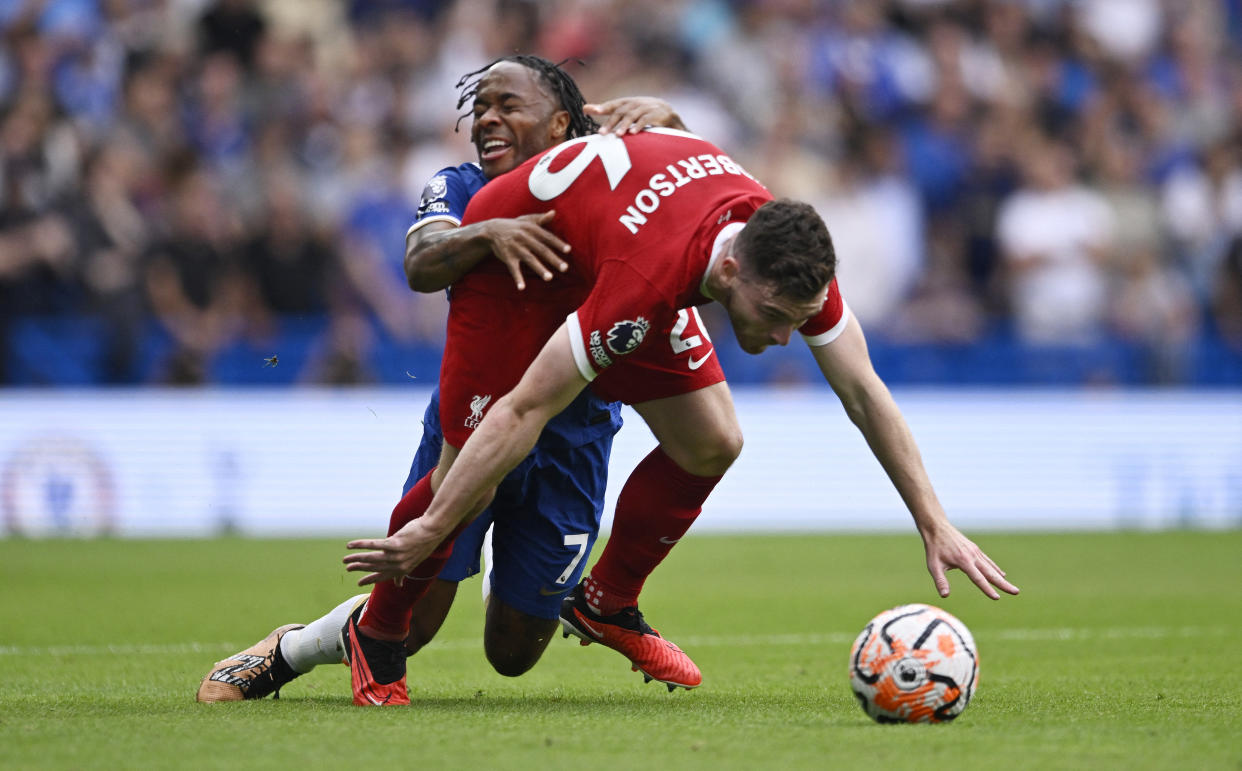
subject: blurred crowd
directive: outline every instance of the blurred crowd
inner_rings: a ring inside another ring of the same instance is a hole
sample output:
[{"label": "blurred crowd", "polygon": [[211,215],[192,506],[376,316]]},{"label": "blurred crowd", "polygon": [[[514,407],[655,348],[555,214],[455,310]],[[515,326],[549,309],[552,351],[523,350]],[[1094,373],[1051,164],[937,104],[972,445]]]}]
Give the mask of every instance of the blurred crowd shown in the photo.
[{"label": "blurred crowd", "polygon": [[301,380],[341,383],[368,380],[368,353],[386,341],[435,347],[443,334],[444,298],[410,293],[401,268],[405,236],[425,182],[441,167],[475,159],[457,103],[458,77],[507,52],[533,52],[566,64],[589,101],[646,93],[670,100],[692,130],[724,147],[775,193],[809,200],[823,213],[838,246],[842,292],[872,339],[967,346],[999,335],[1035,348],[1119,341],[1145,350],[1150,383],[1185,380],[1188,351],[1205,338],[1242,357],[1242,0],[168,0],[0,0],[0,385],[10,342],[25,319],[79,320],[99,337],[101,383],[204,382],[214,358],[231,346],[309,335],[313,343]]}]

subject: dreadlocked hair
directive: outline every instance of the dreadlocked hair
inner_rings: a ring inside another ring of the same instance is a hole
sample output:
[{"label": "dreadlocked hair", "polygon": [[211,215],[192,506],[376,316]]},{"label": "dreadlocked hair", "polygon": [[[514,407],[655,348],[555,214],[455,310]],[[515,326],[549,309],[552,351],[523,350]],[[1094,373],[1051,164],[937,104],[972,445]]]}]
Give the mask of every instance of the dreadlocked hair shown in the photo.
[{"label": "dreadlocked hair", "polygon": [[[583,112],[585,101],[575,81],[561,66],[570,61],[583,62],[575,59],[565,59],[557,64],[536,55],[516,54],[497,59],[486,65],[461,77],[456,86],[462,90],[456,108],[461,109],[475,98],[483,75],[492,67],[501,62],[512,62],[525,67],[535,73],[569,116],[568,139],[595,134],[600,124]],[[454,130],[459,130],[460,122],[473,114],[469,110],[461,115]]]}]

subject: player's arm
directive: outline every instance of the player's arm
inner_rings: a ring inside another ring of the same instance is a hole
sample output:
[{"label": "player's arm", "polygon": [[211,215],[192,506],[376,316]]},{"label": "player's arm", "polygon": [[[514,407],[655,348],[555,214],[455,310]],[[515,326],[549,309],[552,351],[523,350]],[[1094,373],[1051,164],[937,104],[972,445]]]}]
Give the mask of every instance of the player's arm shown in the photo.
[{"label": "player's arm", "polygon": [[461,450],[424,515],[410,522],[388,538],[352,541],[347,546],[371,551],[347,555],[344,560],[348,571],[372,573],[359,584],[402,578],[422,562],[467,515],[479,499],[494,487],[529,454],[545,424],[571,403],[587,384],[574,362],[567,325],[563,325],[549,340],[513,390],[494,404]]},{"label": "player's arm", "polygon": [[942,597],[951,591],[944,571],[953,568],[961,569],[989,598],[1000,599],[993,586],[1015,595],[1019,589],[1005,579],[1005,573],[980,549],[949,522],[932,486],[911,431],[888,389],[873,368],[862,330],[855,319],[847,319],[843,330],[833,341],[823,345],[812,345],[811,350],[825,378],[838,396],[851,420],[857,426],[908,508],[924,541],[928,568]]},{"label": "player's arm", "polygon": [[554,211],[511,218],[492,219],[460,227],[446,220],[431,222],[407,234],[404,265],[410,289],[420,292],[435,292],[445,288],[462,277],[484,259],[493,255],[507,267],[519,290],[524,289],[523,266],[546,281],[554,278],[553,270],[560,272],[567,270],[568,264],[563,258],[571,248],[545,227],[556,216]]}]

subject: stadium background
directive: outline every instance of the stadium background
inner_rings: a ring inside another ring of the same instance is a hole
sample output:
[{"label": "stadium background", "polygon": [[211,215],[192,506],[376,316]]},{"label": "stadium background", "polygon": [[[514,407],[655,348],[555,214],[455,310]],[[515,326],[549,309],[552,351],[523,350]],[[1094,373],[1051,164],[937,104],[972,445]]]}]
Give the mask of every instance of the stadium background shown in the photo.
[{"label": "stadium background", "polygon": [[[454,87],[460,75],[513,50],[564,60],[589,100],[646,93],[668,98],[691,128],[727,150],[776,193],[811,200],[828,221],[842,258],[841,286],[866,331],[878,371],[898,393],[950,514],[968,529],[1238,527],[1242,515],[1242,2],[1178,0],[696,0],[684,2],[465,0],[12,0],[0,4],[0,500],[9,534],[361,533],[378,527],[403,478],[442,345],[445,300],[405,289],[402,240],[425,181],[439,168],[474,158]],[[748,447],[696,529],[908,529],[907,515],[798,345],[745,358],[719,314],[708,314],[726,372],[735,386]],[[634,426],[619,436],[615,475],[623,476],[651,442]]]}]

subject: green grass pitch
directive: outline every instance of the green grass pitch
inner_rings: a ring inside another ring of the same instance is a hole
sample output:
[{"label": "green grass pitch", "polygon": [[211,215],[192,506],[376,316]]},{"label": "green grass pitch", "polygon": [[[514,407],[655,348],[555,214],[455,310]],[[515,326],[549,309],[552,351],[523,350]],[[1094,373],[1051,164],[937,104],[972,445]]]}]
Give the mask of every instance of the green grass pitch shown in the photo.
[{"label": "green grass pitch", "polygon": [[[346,667],[322,667],[288,686],[279,700],[199,706],[192,697],[210,663],[248,645],[281,623],[309,620],[357,590],[339,564],[344,540],[72,541],[0,541],[0,767],[9,768],[659,768],[1119,768],[1242,768],[1242,531],[1220,533],[981,535],[977,539],[1023,589],[1021,597],[989,602],[955,572],[953,597],[940,602],[924,569],[917,536],[691,536],[649,582],[642,602],[647,618],[700,663],[705,684],[693,693],[645,684],[615,652],[557,638],[535,670],[516,680],[494,674],[482,655],[478,580],[466,583],[438,641],[410,661],[411,708],[374,710],[352,707]],[[846,660],[852,639],[873,613],[912,600],[939,604],[966,621],[979,643],[982,676],[977,697],[957,723],[940,726],[873,725],[849,693]]]}]

